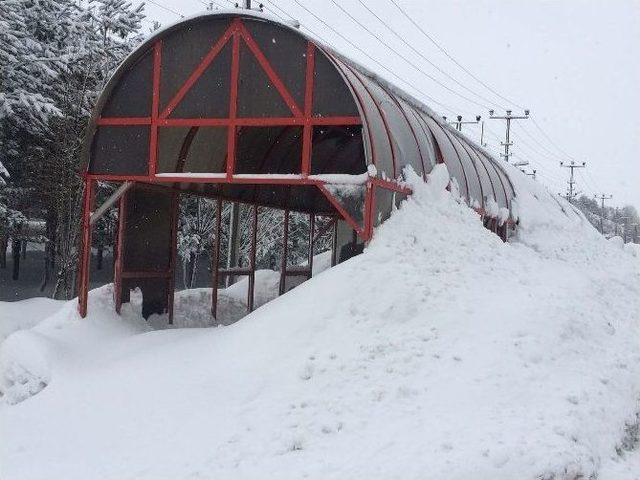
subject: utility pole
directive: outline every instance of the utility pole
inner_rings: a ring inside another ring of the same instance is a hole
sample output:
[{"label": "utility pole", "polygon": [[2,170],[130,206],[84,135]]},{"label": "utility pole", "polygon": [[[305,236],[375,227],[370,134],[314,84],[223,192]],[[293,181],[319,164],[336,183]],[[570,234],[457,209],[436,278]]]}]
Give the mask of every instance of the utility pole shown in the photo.
[{"label": "utility pole", "polygon": [[[461,132],[462,130],[462,125],[469,124],[476,124],[480,123],[481,117],[480,115],[477,115],[475,121],[463,121],[463,117],[459,114],[456,121],[451,121],[447,123],[449,123],[455,125],[456,129],[457,130]],[[445,119],[446,121],[446,116]]]},{"label": "utility pole", "polygon": [[504,146],[504,153],[500,153],[506,162],[509,162],[509,157],[513,154],[509,152],[509,148],[514,144],[510,140],[510,129],[512,120],[528,119],[530,112],[527,108],[524,111],[524,116],[520,116],[512,115],[512,110],[506,110],[506,116],[498,116],[494,115],[494,110],[489,110],[490,119],[497,119],[506,121],[506,125],[505,142],[501,142],[501,145]]},{"label": "utility pole", "polygon": [[577,191],[575,194],[574,191],[575,180],[574,177],[574,170],[577,168],[586,168],[586,162],[582,162],[581,164],[577,164],[572,160],[567,166],[561,160],[560,165],[563,168],[570,168],[570,179],[568,182],[568,189],[566,199],[570,201],[577,195]]},{"label": "utility pole", "polygon": [[[235,4],[236,8],[242,8],[248,10],[252,10],[252,0],[242,0],[242,6],[238,3]],[[258,6],[257,10],[261,11],[262,13],[264,6],[261,2]]]},{"label": "utility pole", "polygon": [[481,123],[481,129],[480,140],[480,144],[482,147],[486,147],[487,145],[488,144],[484,142],[484,120],[482,120]]},{"label": "utility pole", "polygon": [[601,200],[601,215],[600,228],[601,234],[605,235],[604,234],[603,222],[605,215],[605,200],[609,200],[612,199],[612,195],[608,195],[602,194],[599,196],[594,194],[594,198]]},{"label": "utility pole", "polygon": [[531,173],[527,173],[527,172],[523,170],[523,171],[527,176],[531,176],[533,180],[536,180],[536,176],[537,170],[535,169],[533,169]]},{"label": "utility pole", "polygon": [[622,216],[621,219],[623,220],[623,224],[621,227],[623,230],[623,243],[627,243],[628,222],[628,220],[632,217],[626,216]]}]

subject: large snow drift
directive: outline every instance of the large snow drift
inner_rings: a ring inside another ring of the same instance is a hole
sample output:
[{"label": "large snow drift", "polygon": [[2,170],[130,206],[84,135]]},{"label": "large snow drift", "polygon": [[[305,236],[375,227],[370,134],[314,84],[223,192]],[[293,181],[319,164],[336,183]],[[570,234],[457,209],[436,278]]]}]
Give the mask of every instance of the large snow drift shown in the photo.
[{"label": "large snow drift", "polygon": [[194,478],[476,479],[595,478],[605,466],[612,478],[634,478],[630,466],[619,461],[633,445],[640,390],[640,270],[635,252],[600,237],[580,215],[526,178],[517,186],[520,227],[517,240],[506,245],[480,225],[477,215],[445,191],[446,169],[437,168],[426,185],[415,182],[413,195],[378,231],[365,253],[325,272],[227,328],[153,330],[135,314],[119,317],[113,313],[108,286],[91,293],[88,319],[79,320],[73,303],[32,329],[15,333],[2,344],[0,377],[4,390],[41,378],[40,392],[18,404],[0,406],[0,477],[10,479],[171,479]]}]

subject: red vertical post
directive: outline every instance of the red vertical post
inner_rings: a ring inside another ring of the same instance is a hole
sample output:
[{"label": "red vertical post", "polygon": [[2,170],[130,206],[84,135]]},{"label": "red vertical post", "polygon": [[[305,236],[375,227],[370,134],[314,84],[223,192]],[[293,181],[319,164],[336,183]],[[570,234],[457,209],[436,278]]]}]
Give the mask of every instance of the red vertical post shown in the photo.
[{"label": "red vertical post", "polygon": [[222,199],[218,198],[217,202],[216,217],[215,229],[214,250],[212,258],[212,296],[211,313],[213,318],[216,319],[217,315],[218,286],[219,282],[219,267],[221,228],[221,219],[223,211],[222,206]]},{"label": "red vertical post", "polygon": [[369,179],[366,184],[365,200],[364,213],[364,232],[365,240],[371,240],[373,233],[374,222],[375,198],[374,199],[376,185]]},{"label": "red vertical post", "polygon": [[149,150],[149,177],[155,176],[157,169],[158,120],[160,87],[161,57],[162,43],[160,39],[153,45],[153,68],[152,91],[152,101]]},{"label": "red vertical post", "polygon": [[237,18],[234,22],[232,42],[231,76],[230,89],[229,118],[227,145],[227,178],[231,180],[235,167],[236,145],[237,137],[237,127],[236,123],[237,115],[237,103],[238,91],[239,69],[240,45],[239,22]]},{"label": "red vertical post", "polygon": [[247,309],[249,313],[254,310],[254,301],[255,279],[256,264],[257,242],[258,218],[258,205],[253,205],[253,215],[252,230],[250,260],[250,270],[248,282],[248,288]]},{"label": "red vertical post", "polygon": [[126,199],[129,192],[125,192],[119,201],[118,213],[118,227],[116,253],[114,276],[114,292],[115,308],[117,313],[120,314],[122,302],[122,280],[123,260],[125,236],[126,214]]},{"label": "red vertical post", "polygon": [[82,230],[80,258],[80,267],[78,297],[78,310],[82,318],[86,317],[88,301],[89,276],[91,248],[91,227],[90,222],[91,206],[93,202],[93,191],[94,181],[87,177],[85,179],[85,187],[83,195]]},{"label": "red vertical post", "polygon": [[303,176],[309,175],[311,171],[311,155],[313,127],[312,123],[313,107],[314,70],[315,62],[315,49],[313,43],[309,41],[307,44],[306,59],[306,71],[305,92],[304,117],[303,138],[302,151],[301,172]]}]

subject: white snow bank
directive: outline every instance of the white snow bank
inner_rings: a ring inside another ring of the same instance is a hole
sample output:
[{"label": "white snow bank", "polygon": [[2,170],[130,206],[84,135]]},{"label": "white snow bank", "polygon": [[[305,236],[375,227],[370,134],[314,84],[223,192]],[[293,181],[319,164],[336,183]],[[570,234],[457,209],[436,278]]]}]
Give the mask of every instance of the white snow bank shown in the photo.
[{"label": "white snow bank", "polygon": [[61,308],[65,302],[42,297],[13,302],[0,302],[0,343],[10,334],[16,331],[32,327],[42,320]]},{"label": "white snow bank", "polygon": [[108,290],[92,291],[89,318],[79,321],[72,305],[30,331],[47,339],[49,386],[29,400],[0,408],[0,435],[12,441],[0,443],[0,476],[17,480],[49,478],[84,479],[277,478],[528,479],[541,478],[570,479],[608,473],[608,480],[625,478],[616,449],[624,445],[639,408],[640,382],[640,271],[637,258],[598,236],[575,213],[544,215],[518,184],[521,228],[517,243],[505,244],[481,226],[477,215],[444,190],[448,175],[439,165],[424,186],[409,175],[415,193],[380,228],[364,253],[305,283],[229,327],[152,331],[135,316],[112,314]]}]

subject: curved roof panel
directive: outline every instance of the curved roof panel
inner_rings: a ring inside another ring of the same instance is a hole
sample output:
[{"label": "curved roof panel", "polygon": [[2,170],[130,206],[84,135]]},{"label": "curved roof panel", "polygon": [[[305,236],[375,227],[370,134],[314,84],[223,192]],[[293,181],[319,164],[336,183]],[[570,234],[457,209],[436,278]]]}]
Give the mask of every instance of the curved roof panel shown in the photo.
[{"label": "curved roof panel", "polygon": [[[100,96],[88,130],[87,173],[103,178],[131,177],[140,181],[159,181],[172,175],[208,175],[212,183],[221,178],[231,183],[257,175],[278,175],[305,179],[311,175],[336,174],[358,175],[366,172],[371,163],[383,179],[399,179],[405,166],[411,166],[419,175],[427,175],[436,163],[444,162],[465,200],[475,208],[484,208],[489,197],[507,209],[515,193],[503,168],[481,148],[450,127],[425,105],[332,49],[267,16],[243,11],[204,14],[178,23],[153,35],[123,62]],[[215,187],[230,194],[238,189]],[[269,191],[259,194],[269,199]]]}]

